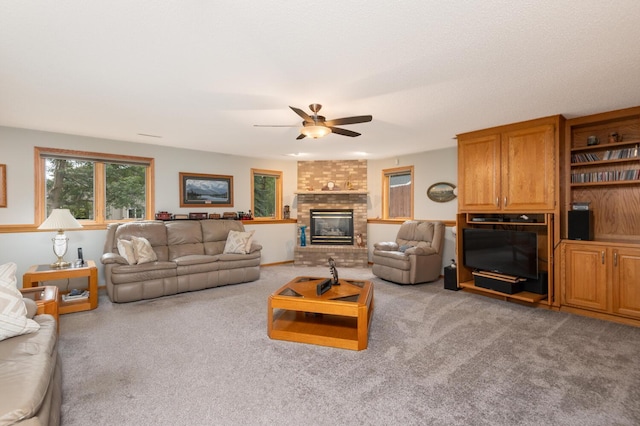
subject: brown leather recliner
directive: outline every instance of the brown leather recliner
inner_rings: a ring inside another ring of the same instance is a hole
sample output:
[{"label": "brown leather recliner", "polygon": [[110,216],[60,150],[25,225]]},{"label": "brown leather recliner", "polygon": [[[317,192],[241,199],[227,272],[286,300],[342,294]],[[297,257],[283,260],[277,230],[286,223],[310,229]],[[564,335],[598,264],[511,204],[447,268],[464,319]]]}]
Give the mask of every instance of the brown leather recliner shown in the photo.
[{"label": "brown leather recliner", "polygon": [[444,223],[436,221],[404,221],[399,230],[395,242],[380,242],[374,244],[372,273],[385,280],[401,284],[415,284],[433,281],[439,278],[442,267],[442,256],[445,228]]}]

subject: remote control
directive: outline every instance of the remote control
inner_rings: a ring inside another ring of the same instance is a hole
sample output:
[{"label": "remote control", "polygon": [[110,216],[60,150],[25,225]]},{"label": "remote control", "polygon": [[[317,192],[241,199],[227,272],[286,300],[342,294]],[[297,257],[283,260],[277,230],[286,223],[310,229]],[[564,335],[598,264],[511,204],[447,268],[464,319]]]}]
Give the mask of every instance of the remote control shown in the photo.
[{"label": "remote control", "polygon": [[331,281],[331,279],[326,279],[319,283],[316,288],[317,292],[318,297],[328,291],[331,287],[332,286]]}]

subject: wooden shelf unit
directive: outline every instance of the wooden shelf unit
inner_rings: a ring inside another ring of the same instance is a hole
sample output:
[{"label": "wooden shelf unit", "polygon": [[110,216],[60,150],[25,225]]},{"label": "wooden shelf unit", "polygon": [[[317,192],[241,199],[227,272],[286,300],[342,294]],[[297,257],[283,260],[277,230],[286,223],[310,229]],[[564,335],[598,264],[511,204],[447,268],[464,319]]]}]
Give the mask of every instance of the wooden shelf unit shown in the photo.
[{"label": "wooden shelf unit", "polygon": [[[567,120],[562,167],[563,172],[561,224],[562,241],[558,248],[556,280],[560,287],[561,310],[640,326],[640,179],[605,180],[586,182],[573,182],[572,175],[581,174],[606,174],[640,170],[640,107],[635,107]],[[568,215],[573,203],[589,203],[589,207],[593,212],[594,241],[580,241],[568,240]],[[623,140],[609,143],[608,135],[615,132]],[[596,145],[587,145],[588,136],[596,136],[600,142]],[[617,150],[623,158],[610,158]],[[585,154],[593,154],[584,162]]]},{"label": "wooden shelf unit", "polygon": [[[605,153],[623,149],[635,151],[637,146],[640,155],[640,106],[621,110],[575,118],[566,121],[565,140],[563,155],[562,209],[561,238],[566,239],[568,235],[568,213],[573,203],[589,202],[594,215],[594,228],[595,240],[606,239],[617,239],[640,242],[640,221],[637,216],[640,209],[640,179],[603,180],[587,182],[572,182],[572,175],[583,174],[607,174],[611,172],[623,172],[633,170],[640,170],[640,156],[631,156],[624,158],[604,159]],[[600,160],[575,162],[575,155],[588,153],[597,155]],[[622,140],[614,143],[607,143],[608,134],[616,132]],[[600,142],[596,145],[587,145],[588,136],[596,136]]]}]

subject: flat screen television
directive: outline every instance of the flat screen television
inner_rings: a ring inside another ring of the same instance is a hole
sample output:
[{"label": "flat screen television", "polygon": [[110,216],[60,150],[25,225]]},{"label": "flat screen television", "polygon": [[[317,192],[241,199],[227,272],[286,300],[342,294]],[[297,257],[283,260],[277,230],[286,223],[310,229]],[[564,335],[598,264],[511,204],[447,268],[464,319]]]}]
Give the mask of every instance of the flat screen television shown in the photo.
[{"label": "flat screen television", "polygon": [[537,233],[533,232],[474,228],[464,228],[463,233],[463,264],[470,268],[519,277],[538,279]]}]

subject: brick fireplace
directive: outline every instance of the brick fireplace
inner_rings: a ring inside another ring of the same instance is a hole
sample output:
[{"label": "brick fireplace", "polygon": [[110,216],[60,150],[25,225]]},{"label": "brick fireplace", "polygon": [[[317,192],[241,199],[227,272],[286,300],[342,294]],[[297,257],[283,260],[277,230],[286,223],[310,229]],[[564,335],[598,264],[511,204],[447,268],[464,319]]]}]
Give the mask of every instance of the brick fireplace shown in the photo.
[{"label": "brick fireplace", "polygon": [[[300,226],[305,225],[307,246],[301,248],[299,235],[294,252],[294,265],[327,266],[327,259],[332,256],[338,267],[368,267],[367,232],[367,160],[336,160],[334,161],[298,161],[297,221],[300,233]],[[323,244],[322,242],[311,244],[311,210],[320,211],[353,211],[353,239],[337,243]]]}]

